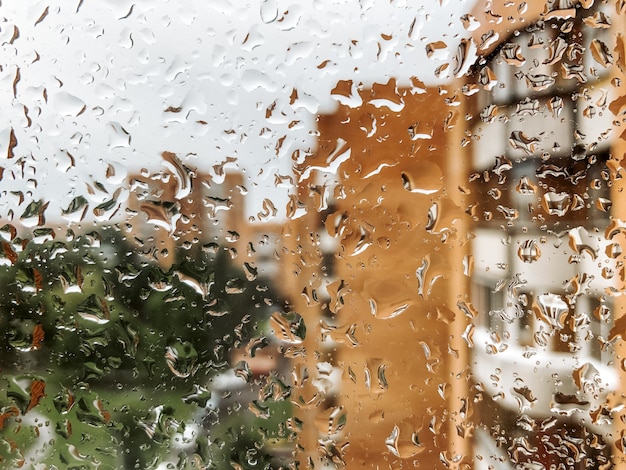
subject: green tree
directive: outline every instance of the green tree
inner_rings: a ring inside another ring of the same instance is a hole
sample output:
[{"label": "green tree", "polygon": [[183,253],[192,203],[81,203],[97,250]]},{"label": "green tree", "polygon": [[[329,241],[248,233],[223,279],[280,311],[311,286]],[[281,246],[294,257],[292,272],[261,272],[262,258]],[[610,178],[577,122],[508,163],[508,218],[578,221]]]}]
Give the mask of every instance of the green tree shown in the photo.
[{"label": "green tree", "polygon": [[[211,377],[229,367],[229,352],[263,336],[262,328],[272,309],[280,309],[279,300],[271,287],[248,270],[237,268],[224,250],[176,253],[182,260],[167,271],[141,257],[114,226],[60,241],[11,240],[2,242],[0,274],[0,328],[6,340],[0,344],[0,362],[3,372],[0,424],[4,437],[0,458],[14,463],[37,452],[48,461],[67,468],[116,468],[120,465],[153,468],[170,449],[173,438],[184,439],[186,424],[192,416],[202,410],[212,395],[206,386]],[[194,457],[209,469],[216,453],[210,446],[224,445],[222,439],[199,439]],[[231,447],[234,454],[244,453],[262,434],[238,431],[241,435]],[[38,444],[36,435],[50,429],[40,423],[45,418],[54,423],[53,444]],[[28,422],[38,416],[39,422],[20,428],[20,422]],[[13,442],[7,438],[10,432],[20,429]],[[255,465],[269,460],[255,454]],[[282,415],[286,416],[285,406],[280,407]],[[254,453],[263,447],[257,442]]]}]

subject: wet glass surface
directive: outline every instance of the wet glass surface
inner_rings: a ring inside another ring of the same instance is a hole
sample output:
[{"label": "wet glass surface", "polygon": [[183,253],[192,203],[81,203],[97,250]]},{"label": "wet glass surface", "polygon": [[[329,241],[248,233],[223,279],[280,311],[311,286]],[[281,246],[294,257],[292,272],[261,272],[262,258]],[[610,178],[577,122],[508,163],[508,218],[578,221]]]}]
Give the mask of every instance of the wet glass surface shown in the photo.
[{"label": "wet glass surface", "polygon": [[623,144],[626,3],[620,0],[377,2],[180,1],[26,2],[4,0],[0,5],[0,332],[0,467],[37,469],[198,468],[204,469],[309,468],[609,469],[625,467],[624,256],[625,235]]}]

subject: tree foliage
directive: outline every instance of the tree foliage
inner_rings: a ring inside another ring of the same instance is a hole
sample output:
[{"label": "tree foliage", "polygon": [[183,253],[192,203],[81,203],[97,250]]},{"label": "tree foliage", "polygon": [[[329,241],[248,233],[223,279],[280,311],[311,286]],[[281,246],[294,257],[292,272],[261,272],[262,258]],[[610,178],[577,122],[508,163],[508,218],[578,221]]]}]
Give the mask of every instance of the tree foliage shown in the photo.
[{"label": "tree foliage", "polygon": [[[263,335],[262,326],[273,308],[278,308],[276,295],[263,281],[234,265],[225,251],[183,253],[180,261],[167,271],[141,257],[116,229],[112,227],[73,237],[66,241],[50,240],[39,242],[15,239],[3,242],[0,272],[0,330],[6,340],[0,344],[0,362],[4,377],[0,428],[10,429],[20,417],[44,415],[56,423],[55,438],[59,462],[69,468],[81,460],[71,452],[80,443],[82,452],[91,450],[93,454],[84,461],[95,464],[109,461],[114,469],[121,459],[147,467],[161,444],[167,449],[169,441],[184,430],[184,421],[205,407],[211,395],[206,386],[211,377],[229,367],[229,352]],[[4,460],[20,461],[14,454],[16,446],[7,444],[0,454]],[[25,448],[34,445],[32,437],[23,432],[18,440]]]}]

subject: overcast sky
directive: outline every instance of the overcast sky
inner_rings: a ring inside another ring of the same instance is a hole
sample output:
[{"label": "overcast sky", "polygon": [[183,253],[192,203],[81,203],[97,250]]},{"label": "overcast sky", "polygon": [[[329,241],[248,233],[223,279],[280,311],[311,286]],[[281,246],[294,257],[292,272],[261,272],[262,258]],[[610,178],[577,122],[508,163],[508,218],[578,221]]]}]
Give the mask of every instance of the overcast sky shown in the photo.
[{"label": "overcast sky", "polygon": [[[281,212],[290,187],[275,188],[276,175],[290,175],[292,151],[314,149],[315,115],[331,111],[336,104],[329,92],[341,78],[367,85],[396,77],[402,85],[413,75],[428,83],[435,81],[433,70],[452,58],[461,35],[467,34],[459,18],[474,3],[470,1],[330,0],[304,2],[219,0],[126,0],[25,2],[21,0],[2,0],[0,11],[0,39],[3,69],[0,73],[0,152],[6,156],[11,129],[18,141],[13,158],[2,162],[6,170],[1,181],[0,214],[5,218],[12,207],[20,215],[29,200],[54,199],[46,214],[54,220],[76,195],[84,195],[92,206],[111,198],[118,187],[117,200],[124,202],[126,174],[142,167],[159,169],[162,151],[175,152],[186,165],[211,173],[214,166],[236,159],[225,166],[244,172],[249,191],[246,212],[253,217],[261,208],[263,198],[270,197]],[[426,44],[442,40],[450,47],[433,58],[426,58]],[[25,202],[16,209],[20,196],[11,196],[10,191],[22,191]],[[266,119],[266,108],[274,106],[271,119]],[[276,154],[276,142],[284,137],[284,144]],[[290,105],[293,89],[297,89],[298,99]],[[108,191],[98,191],[96,182]]]}]

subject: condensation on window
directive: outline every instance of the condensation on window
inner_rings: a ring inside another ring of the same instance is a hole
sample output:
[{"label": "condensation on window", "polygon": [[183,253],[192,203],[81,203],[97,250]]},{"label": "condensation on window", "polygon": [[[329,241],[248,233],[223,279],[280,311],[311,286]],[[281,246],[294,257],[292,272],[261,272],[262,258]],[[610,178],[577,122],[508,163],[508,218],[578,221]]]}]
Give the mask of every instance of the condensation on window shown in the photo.
[{"label": "condensation on window", "polygon": [[624,156],[625,2],[621,0],[372,1],[180,0],[33,1],[5,0],[0,4],[0,315],[0,467],[36,469],[339,469],[343,468],[540,469],[626,468],[625,258]]}]

